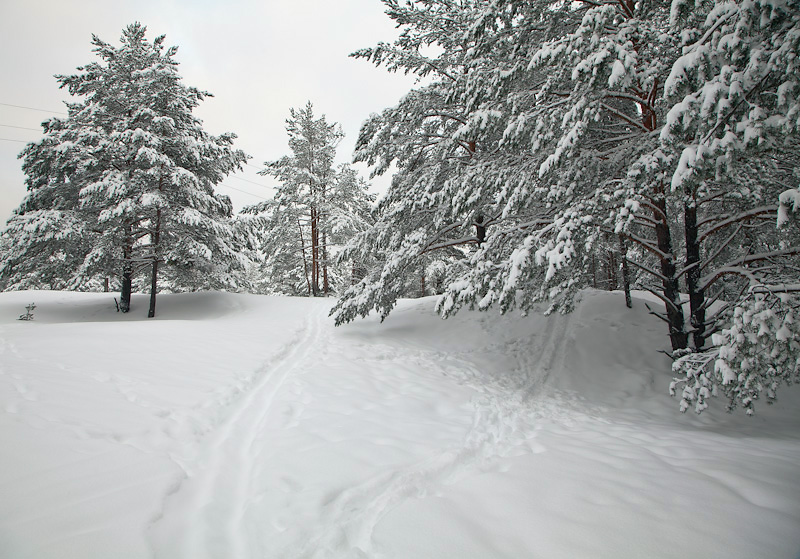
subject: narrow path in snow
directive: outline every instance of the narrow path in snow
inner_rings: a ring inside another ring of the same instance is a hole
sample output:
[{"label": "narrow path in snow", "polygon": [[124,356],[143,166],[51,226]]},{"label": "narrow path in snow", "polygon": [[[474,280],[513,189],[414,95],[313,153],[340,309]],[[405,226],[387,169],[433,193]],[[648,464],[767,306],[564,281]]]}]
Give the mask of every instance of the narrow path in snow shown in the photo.
[{"label": "narrow path in snow", "polygon": [[156,556],[172,559],[184,558],[188,559],[250,557],[249,544],[252,540],[246,532],[246,518],[250,504],[254,470],[259,459],[256,442],[262,434],[274,398],[289,376],[305,366],[310,366],[309,356],[315,349],[323,327],[324,307],[314,310],[297,337],[280,351],[276,356],[263,363],[258,372],[259,379],[232,407],[226,419],[203,442],[197,456],[189,460],[175,457],[177,463],[185,469],[186,477],[166,498],[163,512],[151,528],[153,548]]}]

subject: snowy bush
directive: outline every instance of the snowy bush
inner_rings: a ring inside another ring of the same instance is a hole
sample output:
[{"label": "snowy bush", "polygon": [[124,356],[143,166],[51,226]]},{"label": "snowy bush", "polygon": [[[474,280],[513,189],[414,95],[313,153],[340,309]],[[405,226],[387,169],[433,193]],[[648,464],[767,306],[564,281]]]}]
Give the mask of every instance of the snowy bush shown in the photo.
[{"label": "snowy bush", "polygon": [[19,316],[18,320],[25,321],[30,321],[34,319],[33,310],[37,307],[33,302],[25,307],[26,311],[25,313]]},{"label": "snowy bush", "polygon": [[682,386],[680,410],[685,411],[693,405],[696,412],[700,413],[708,407],[708,399],[721,393],[727,398],[729,412],[741,404],[749,415],[754,414],[754,403],[764,393],[769,403],[775,399],[778,387],[782,384],[792,384],[800,380],[800,328],[798,324],[798,311],[800,300],[796,292],[788,291],[794,286],[785,286],[783,292],[769,290],[763,287],[751,289],[751,293],[730,311],[730,324],[712,337],[713,347],[705,352],[683,352],[673,364],[673,372],[677,374],[670,386],[670,393],[674,396]]}]

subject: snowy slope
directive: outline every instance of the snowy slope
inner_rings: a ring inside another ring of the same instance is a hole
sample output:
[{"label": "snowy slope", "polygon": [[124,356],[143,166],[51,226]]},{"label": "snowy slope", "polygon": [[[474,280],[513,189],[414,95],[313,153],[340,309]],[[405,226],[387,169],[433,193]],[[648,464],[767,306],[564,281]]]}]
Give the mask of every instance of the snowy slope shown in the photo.
[{"label": "snowy slope", "polygon": [[[785,388],[776,406],[758,405],[755,418],[725,414],[722,401],[702,416],[678,414],[676,401],[666,395],[670,376],[662,324],[637,299],[633,310],[626,309],[619,295],[589,291],[573,315],[519,317],[464,312],[444,323],[433,314],[434,299],[403,301],[383,325],[368,319],[335,330],[327,317],[330,301],[223,294],[161,295],[157,319],[144,320],[145,297],[135,298],[132,315],[115,314],[110,295],[30,292],[0,295],[0,558],[363,558],[798,557],[800,545],[800,392]],[[31,323],[14,320],[32,300],[37,306]]]}]

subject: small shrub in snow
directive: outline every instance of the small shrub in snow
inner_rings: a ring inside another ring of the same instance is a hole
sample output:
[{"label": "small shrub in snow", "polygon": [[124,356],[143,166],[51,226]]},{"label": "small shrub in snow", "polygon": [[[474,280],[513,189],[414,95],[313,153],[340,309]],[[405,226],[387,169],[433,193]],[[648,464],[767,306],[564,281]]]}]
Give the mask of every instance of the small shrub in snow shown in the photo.
[{"label": "small shrub in snow", "polygon": [[25,307],[27,312],[19,316],[18,320],[28,321],[33,320],[34,316],[33,315],[33,311],[36,307],[34,303],[31,303]]}]

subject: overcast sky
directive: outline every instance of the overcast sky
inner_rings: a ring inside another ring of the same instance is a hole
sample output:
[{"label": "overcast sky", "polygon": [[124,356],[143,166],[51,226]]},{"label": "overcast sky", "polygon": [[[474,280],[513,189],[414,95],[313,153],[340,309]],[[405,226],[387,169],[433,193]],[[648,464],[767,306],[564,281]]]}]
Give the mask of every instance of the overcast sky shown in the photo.
[{"label": "overcast sky", "polygon": [[[396,38],[397,32],[379,0],[138,0],[132,3],[103,0],[2,0],[0,26],[0,229],[25,196],[24,177],[17,156],[27,142],[41,138],[40,122],[65,110],[63,103],[70,96],[59,88],[53,74],[73,74],[77,67],[99,59],[91,51],[91,34],[117,46],[122,29],[136,20],[148,26],[148,40],[165,33],[167,46],[178,45],[179,70],[185,84],[214,93],[196,111],[209,133],[234,132],[240,137],[235,145],[253,157],[243,173],[229,176],[217,190],[232,197],[235,209],[271,196],[272,179],[257,174],[263,163],[289,153],[284,123],[291,107],[301,107],[310,99],[318,115],[325,114],[329,122],[339,122],[346,136],[339,148],[339,162],[349,161],[360,124],[372,113],[393,105],[414,85],[414,79],[347,57],[352,51]],[[386,188],[387,179],[375,180],[376,192]]]}]

